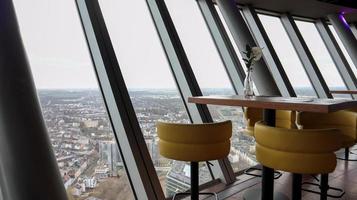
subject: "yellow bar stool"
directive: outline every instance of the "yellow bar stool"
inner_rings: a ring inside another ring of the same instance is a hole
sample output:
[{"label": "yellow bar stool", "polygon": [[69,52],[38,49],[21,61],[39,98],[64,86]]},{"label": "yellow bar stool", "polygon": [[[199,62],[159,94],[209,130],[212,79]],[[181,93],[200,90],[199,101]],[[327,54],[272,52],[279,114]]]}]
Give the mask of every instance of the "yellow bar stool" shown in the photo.
[{"label": "yellow bar stool", "polygon": [[342,144],[342,141],[340,136],[341,132],[337,129],[314,129],[304,130],[281,128],[266,126],[262,121],[255,124],[256,154],[257,159],[261,164],[270,168],[293,173],[293,181],[292,200],[301,200],[301,186],[302,174],[321,174],[321,193],[320,200],[327,200],[328,180],[328,174],[334,171],[336,164],[336,155],[333,153],[340,148]]},{"label": "yellow bar stool", "polygon": [[349,110],[343,110],[345,111],[340,111],[326,114],[320,113],[298,112],[297,117],[297,123],[299,127],[303,129],[326,128],[339,128],[342,134],[341,137],[343,140],[343,144],[341,148],[345,148],[345,153],[344,158],[340,157],[337,158],[341,160],[352,161],[357,161],[355,160],[349,159],[349,152],[350,154],[349,148],[355,145],[357,141],[357,113]]},{"label": "yellow bar stool", "polygon": [[225,122],[198,124],[183,124],[159,122],[157,124],[157,131],[159,139],[159,150],[161,155],[167,158],[182,161],[191,162],[190,178],[191,178],[191,193],[178,193],[174,195],[173,199],[179,195],[191,195],[191,200],[198,200],[200,194],[205,195],[214,195],[217,200],[218,198],[217,193],[199,193],[199,161],[206,161],[224,159],[230,153],[230,139],[232,135],[232,121],[223,121]]},{"label": "yellow bar stool", "polygon": [[[246,127],[244,131],[245,134],[254,138],[254,127],[255,123],[262,120],[263,113],[263,109],[246,107],[245,109],[244,107],[244,115],[246,122]],[[296,129],[296,115],[294,111],[278,110],[277,109],[276,116],[276,126],[282,128]],[[244,172],[245,174],[257,177],[261,177],[261,174],[255,173],[253,172],[256,171],[262,171],[261,167],[257,166],[259,167],[254,166],[256,167],[251,167],[245,170]],[[274,179],[279,179],[282,175],[282,173],[275,171],[274,174]]]},{"label": "yellow bar stool", "polygon": [[[326,128],[338,128],[341,132],[342,146],[340,147],[345,149],[345,156],[337,156],[337,159],[341,160],[350,161],[357,161],[357,160],[349,159],[350,150],[348,149],[356,144],[357,136],[356,128],[357,126],[357,113],[351,110],[346,110],[344,111],[340,111],[326,114],[320,113],[298,112],[297,115],[297,123],[299,128],[303,129]],[[329,193],[328,196],[334,198],[341,198],[345,193],[343,189],[329,186],[329,190],[335,191],[333,193]],[[309,182],[304,182],[303,185],[312,185],[320,188],[320,184]],[[316,190],[306,189],[302,189],[309,192],[317,193]]]},{"label": "yellow bar stool", "polygon": [[[254,137],[254,127],[255,123],[262,120],[263,116],[263,109],[257,108],[251,108],[247,107],[245,108],[244,109],[244,116],[246,120],[247,124],[247,126],[245,132],[246,134],[251,136]],[[297,128],[296,123],[296,113],[295,111],[281,110],[277,110],[276,113],[276,127],[284,128],[295,129]]]}]

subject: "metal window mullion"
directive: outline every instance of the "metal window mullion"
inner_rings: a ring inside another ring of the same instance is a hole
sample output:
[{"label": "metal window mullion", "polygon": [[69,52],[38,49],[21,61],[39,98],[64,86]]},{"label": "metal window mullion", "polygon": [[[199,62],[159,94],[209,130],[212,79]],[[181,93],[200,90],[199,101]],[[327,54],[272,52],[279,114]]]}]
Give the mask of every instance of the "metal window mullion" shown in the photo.
[{"label": "metal window mullion", "polygon": [[328,15],[328,18],[338,35],[351,58],[351,59],[357,69],[357,39],[353,33],[350,26],[346,22],[343,15],[341,14],[330,14],[332,15]]},{"label": "metal window mullion", "polygon": [[[147,4],[165,52],[172,72],[181,95],[184,100],[184,102],[193,123],[206,123],[213,122],[213,120],[206,105],[192,104],[188,103],[188,97],[193,96],[201,96],[202,94],[187,57],[174,25],[164,1],[162,0],[147,0]],[[214,166],[212,168],[215,177],[219,177],[224,183],[232,183],[235,179],[233,170],[227,158],[217,161],[213,161]]]},{"label": "metal window mullion", "polygon": [[77,0],[77,6],[85,35],[98,81],[110,119],[115,137],[119,147],[132,188],[134,192],[135,198],[140,199],[160,200],[165,198],[164,194],[151,159],[133,107],[113,48],[100,8],[99,4],[97,0]]},{"label": "metal window mullion", "polygon": [[[251,46],[257,46],[252,35],[251,35],[250,31],[238,9],[235,0],[217,0],[216,2],[230,31],[232,34],[233,38],[239,49],[242,56],[245,56],[241,53],[244,51],[247,44]],[[281,95],[278,87],[266,64],[262,58],[260,61],[256,63],[254,68],[253,79],[256,86],[260,94],[269,95]]]},{"label": "metal window mullion", "polygon": [[323,98],[333,98],[329,91],[329,89],[313,57],[296,24],[293,18],[290,14],[283,14],[281,17],[281,21],[297,53],[299,58],[302,63],[307,74],[316,92],[318,97]]},{"label": "metal window mullion", "polygon": [[197,3],[201,11],[202,15],[205,20],[206,24],[209,29],[216,46],[226,70],[234,89],[237,94],[243,94],[244,87],[243,85],[245,77],[245,73],[243,67],[240,62],[238,57],[221,21],[212,1],[213,0],[197,0]]},{"label": "metal window mullion", "polygon": [[357,22],[351,24],[351,28],[352,32],[356,39],[357,37]]},{"label": "metal window mullion", "polygon": [[291,96],[295,97],[296,95],[294,90],[277,55],[273,46],[254,8],[250,6],[245,6],[242,10],[244,16],[247,22],[256,41],[260,47],[264,47],[263,50],[263,57],[269,68],[279,89],[283,96],[287,97]]},{"label": "metal window mullion", "polygon": [[320,35],[326,46],[344,82],[346,86],[349,90],[356,90],[357,88],[357,80],[355,76],[353,71],[350,66],[341,49],[333,35],[326,22],[325,19],[320,19],[316,20],[315,25],[320,34]]}]

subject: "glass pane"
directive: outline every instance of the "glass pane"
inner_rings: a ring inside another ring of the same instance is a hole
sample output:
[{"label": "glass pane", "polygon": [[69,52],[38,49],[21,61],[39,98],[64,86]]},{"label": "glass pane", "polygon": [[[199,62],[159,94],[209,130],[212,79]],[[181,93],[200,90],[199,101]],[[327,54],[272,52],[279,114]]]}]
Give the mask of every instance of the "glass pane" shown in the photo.
[{"label": "glass pane", "polygon": [[293,87],[298,97],[299,96],[317,96],[314,90],[303,66],[288,35],[287,34],[279,18],[277,17],[270,16],[259,14],[258,15],[277,54]]},{"label": "glass pane", "polygon": [[347,60],[350,66],[353,71],[355,76],[357,76],[357,69],[352,60],[350,55],[348,53],[340,38],[332,25],[329,25],[329,27],[335,38],[338,44]]},{"label": "glass pane", "polygon": [[[200,82],[202,88],[226,88],[233,90],[222,62],[213,40],[203,18],[196,1],[187,1],[165,0],[167,6],[174,23],[191,65],[196,75],[197,80]],[[187,23],[189,19],[190,23]]]},{"label": "glass pane", "polygon": [[[108,0],[101,0],[100,3],[103,13],[125,81],[129,91],[134,108],[145,138],[147,146],[156,170],[163,189],[167,196],[171,196],[175,193],[184,191],[190,189],[190,168],[189,163],[176,161],[165,158],[160,155],[158,150],[158,137],[156,131],[156,122],[160,120],[164,121],[182,123],[190,123],[190,121],[178,91],[163,49],[146,3],[145,1]],[[206,164],[202,161],[200,171],[201,172],[200,179],[201,183],[209,181],[212,179]]]},{"label": "glass pane", "polygon": [[[231,42],[231,44],[232,44],[237,55],[242,66],[245,67],[245,62],[244,62],[241,54],[236,43],[235,42],[233,38],[233,36],[228,27],[227,23],[226,23],[222,14],[218,6],[216,5],[215,4],[215,9],[217,12],[225,29],[228,36]],[[246,70],[245,71],[246,73]]]},{"label": "glass pane", "polygon": [[[304,39],[314,58],[330,90],[345,90],[346,87],[333,61],[314,23],[295,20],[298,27]],[[332,94],[336,98],[350,98],[350,95],[340,95]]]},{"label": "glass pane", "polygon": [[[244,70],[245,74],[247,74],[246,65],[244,61],[241,53],[237,45],[234,40],[233,36],[229,29],[227,24],[224,19],[224,18],[217,5],[215,5],[215,10],[217,11],[218,15],[220,18],[226,32],[229,38],[237,56]],[[254,83],[253,84],[254,94],[259,95],[259,93]],[[242,12],[240,9],[240,13],[242,14]],[[243,19],[245,19],[244,16]]]},{"label": "glass pane", "polygon": [[[187,1],[165,0],[179,35],[189,59],[193,70],[204,95],[234,95],[235,93],[232,86],[226,71],[207,26],[206,25],[196,1]],[[208,106],[214,121],[232,120],[234,127],[233,126],[232,146],[229,158],[235,171],[242,170],[255,163],[255,156],[248,151],[254,144],[251,138],[246,139],[245,135],[240,132],[244,126],[242,108],[219,106]],[[190,24],[186,22],[190,20]]]},{"label": "glass pane", "polygon": [[114,138],[109,119],[96,80],[75,4],[72,0],[57,1],[53,0],[42,0],[26,1],[14,0],[23,39],[37,88],[45,121],[61,175],[66,189],[70,198],[75,200],[94,199],[112,200],[121,199],[134,199],[119,150]]}]

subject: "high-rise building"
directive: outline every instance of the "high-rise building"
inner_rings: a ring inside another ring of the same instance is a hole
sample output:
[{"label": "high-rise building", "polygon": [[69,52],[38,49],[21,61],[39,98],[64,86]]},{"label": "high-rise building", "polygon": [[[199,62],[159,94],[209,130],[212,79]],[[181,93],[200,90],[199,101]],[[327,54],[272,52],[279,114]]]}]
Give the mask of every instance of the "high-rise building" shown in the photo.
[{"label": "high-rise building", "polygon": [[119,150],[115,142],[116,141],[100,141],[98,145],[99,145],[99,152],[101,161],[103,161],[105,165],[107,165],[111,172],[113,176],[117,176],[117,172],[119,169],[119,167],[123,167],[122,161],[120,157]]}]

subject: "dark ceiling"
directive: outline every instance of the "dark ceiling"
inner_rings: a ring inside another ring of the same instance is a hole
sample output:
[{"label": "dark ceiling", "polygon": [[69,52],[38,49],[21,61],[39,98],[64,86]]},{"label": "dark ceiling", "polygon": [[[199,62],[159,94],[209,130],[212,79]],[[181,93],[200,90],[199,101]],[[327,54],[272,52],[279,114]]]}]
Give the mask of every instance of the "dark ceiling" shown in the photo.
[{"label": "dark ceiling", "polygon": [[342,6],[354,8],[357,8],[357,1],[355,0],[319,0],[319,1],[328,3]]},{"label": "dark ceiling", "polygon": [[236,0],[237,4],[242,5],[251,5],[256,8],[280,13],[284,13],[288,12],[294,15],[303,17],[314,18],[314,19],[326,17],[328,14],[339,13],[345,13],[345,17],[348,22],[357,22],[357,0]]}]

